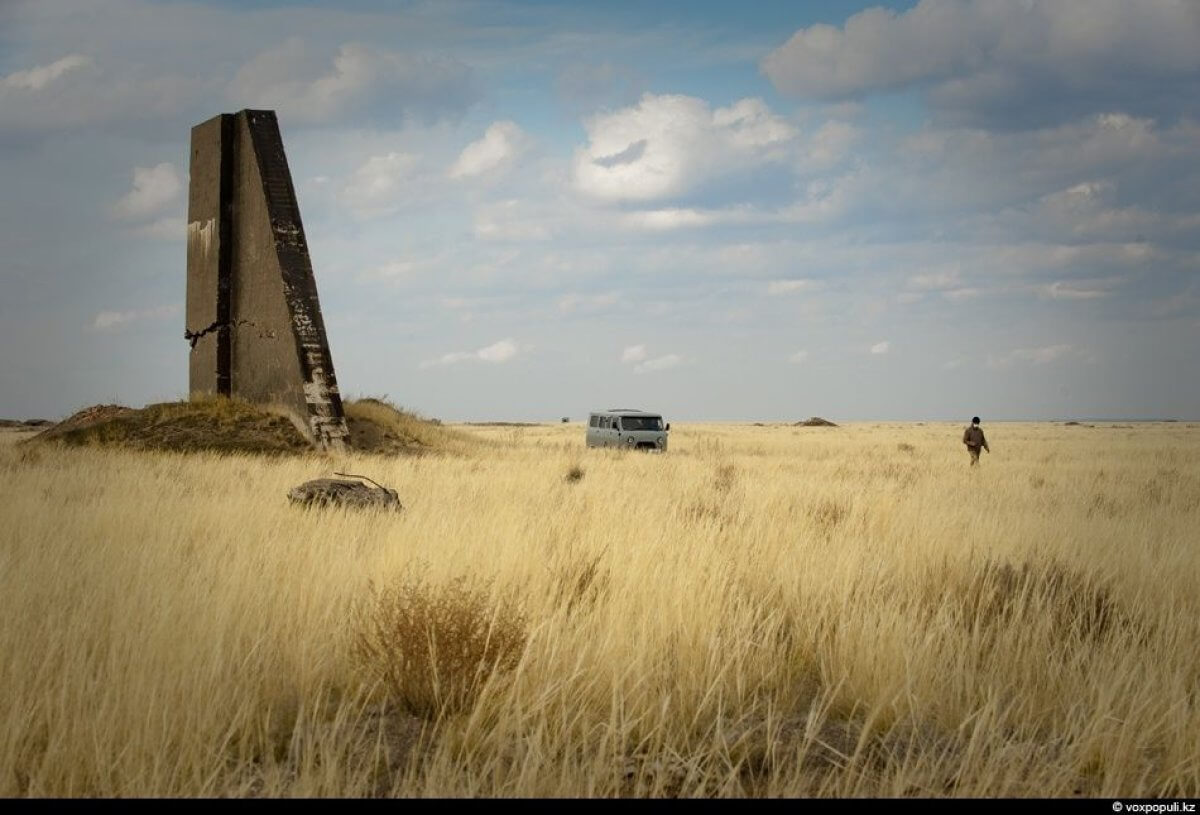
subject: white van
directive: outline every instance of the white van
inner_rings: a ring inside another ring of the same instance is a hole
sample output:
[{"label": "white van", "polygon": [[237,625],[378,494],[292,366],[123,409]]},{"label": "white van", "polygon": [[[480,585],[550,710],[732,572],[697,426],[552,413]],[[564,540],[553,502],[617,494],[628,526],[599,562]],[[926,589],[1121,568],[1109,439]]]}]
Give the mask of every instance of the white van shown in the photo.
[{"label": "white van", "polygon": [[586,432],[586,443],[588,447],[614,447],[666,452],[670,424],[664,426],[661,415],[633,409],[609,409],[611,410],[590,412]]}]

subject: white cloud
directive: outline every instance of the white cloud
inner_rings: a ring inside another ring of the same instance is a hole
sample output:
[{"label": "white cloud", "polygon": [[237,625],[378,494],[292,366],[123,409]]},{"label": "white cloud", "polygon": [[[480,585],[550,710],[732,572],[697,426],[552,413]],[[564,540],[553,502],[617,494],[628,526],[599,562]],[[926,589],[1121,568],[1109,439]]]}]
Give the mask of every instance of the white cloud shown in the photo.
[{"label": "white cloud", "polygon": [[186,235],[186,223],[184,218],[180,216],[167,216],[155,220],[134,230],[135,234],[157,240],[182,241]]},{"label": "white cloud", "polygon": [[488,127],[482,138],[466,146],[449,170],[449,177],[454,178],[465,178],[493,172],[509,166],[522,149],[525,141],[525,134],[513,121],[496,121]]},{"label": "white cloud", "polygon": [[635,345],[626,347],[622,354],[621,361],[624,363],[635,362],[641,362],[645,360],[647,356],[645,345]]},{"label": "white cloud", "polygon": [[720,137],[734,147],[748,151],[755,151],[772,148],[792,140],[797,134],[796,128],[780,117],[773,114],[763,100],[756,98],[744,98],[725,108],[713,110],[712,123]]},{"label": "white cloud", "polygon": [[1056,281],[1044,289],[1046,295],[1053,299],[1081,300],[1102,298],[1107,296],[1111,293],[1103,288],[1092,288],[1060,281]]},{"label": "white cloud", "polygon": [[794,364],[803,364],[810,356],[808,350],[799,350],[788,356],[788,361]]},{"label": "white cloud", "polygon": [[496,363],[506,361],[515,356],[518,352],[518,346],[512,339],[504,339],[484,348],[480,349],[477,353],[478,357],[483,361]]},{"label": "white cloud", "polygon": [[511,199],[482,206],[476,211],[474,221],[474,234],[480,239],[521,242],[549,240],[552,235],[550,226],[542,220],[541,213],[534,212],[525,202],[517,199]]},{"label": "white cloud", "polygon": [[1110,203],[1115,193],[1115,185],[1110,181],[1090,181],[1077,184],[1067,189],[1046,195],[1041,200],[1050,212],[1068,213],[1083,211],[1094,211],[1097,206]]},{"label": "white cloud", "polygon": [[183,189],[179,176],[172,163],[164,162],[149,168],[135,167],[133,171],[133,188],[113,205],[113,211],[116,216],[129,220],[144,218],[155,214],[168,205],[174,202]]},{"label": "white cloud", "polygon": [[[929,126],[881,146],[884,152],[834,177],[818,177],[803,203],[813,216],[851,221],[856,216],[878,223],[918,225],[937,217],[931,228],[940,238],[948,228],[970,241],[985,232],[992,241],[1002,229],[1007,242],[1049,241],[1078,243],[1082,240],[1132,243],[1165,238],[1179,241],[1200,228],[1194,201],[1182,192],[1200,165],[1200,126],[1183,119],[1164,127],[1147,118],[1108,112],[1046,129],[997,131]],[[912,269],[911,273],[947,272],[948,268]]]},{"label": "white cloud", "polygon": [[426,368],[449,365],[464,361],[473,360],[496,364],[507,362],[516,356],[522,349],[512,338],[506,338],[472,352],[453,352],[445,354],[436,359],[422,362],[419,367]]},{"label": "white cloud", "polygon": [[410,261],[389,261],[371,268],[363,275],[367,279],[389,280],[393,281],[404,279],[412,276],[417,269],[417,265]]},{"label": "white cloud", "polygon": [[958,302],[977,298],[987,293],[987,290],[977,287],[963,287],[942,292],[942,296],[946,299],[952,302]]},{"label": "white cloud", "polygon": [[870,347],[870,354],[880,355],[889,353],[890,347],[890,342],[885,340],[877,343]]},{"label": "white cloud", "polygon": [[437,281],[442,280],[448,268],[456,268],[462,261],[449,246],[427,254],[406,252],[396,257],[389,257],[385,254],[371,261],[354,262],[345,267],[355,280],[366,282],[382,281],[408,289],[417,288],[431,288],[441,291],[445,290]]},{"label": "white cloud", "polygon": [[[1168,237],[1174,233],[1191,232],[1200,227],[1200,213],[1183,213],[1151,211],[1140,206],[1121,206],[1117,204],[1118,184],[1108,179],[1085,181],[1043,196],[1031,210],[1029,228],[1034,229],[1041,227],[1081,238],[1122,239],[1146,240],[1147,236]],[[1155,136],[1151,131],[1148,138]]]},{"label": "white cloud", "polygon": [[420,367],[424,368],[442,365],[447,365],[454,364],[458,362],[478,358],[476,353],[472,352],[452,352],[443,355],[435,360],[426,361],[421,363]]},{"label": "white cloud", "polygon": [[17,71],[0,78],[0,88],[38,92],[65,74],[74,70],[91,64],[91,59],[86,56],[76,54],[72,54],[46,65]]},{"label": "white cloud", "polygon": [[844,214],[850,206],[857,189],[861,187],[861,182],[856,172],[829,179],[824,178],[811,181],[804,186],[802,194],[797,200],[783,208],[777,214],[774,220],[784,223],[816,223],[828,221]]},{"label": "white cloud", "polygon": [[559,310],[565,314],[578,311],[585,312],[594,312],[603,310],[617,302],[620,294],[614,292],[595,295],[584,295],[576,293],[570,293],[561,297],[557,303]]},{"label": "white cloud", "polygon": [[411,191],[409,187],[419,160],[419,156],[407,153],[391,152],[384,155],[372,156],[355,171],[341,192],[341,200],[363,219],[395,213],[410,196]]},{"label": "white cloud", "polygon": [[804,148],[799,153],[798,169],[809,171],[818,171],[827,170],[839,164],[846,158],[861,139],[864,131],[859,127],[840,120],[828,120],[813,132]]},{"label": "white cloud", "polygon": [[719,176],[785,158],[784,147],[798,135],[794,126],[772,113],[761,99],[743,99],[726,108],[711,109],[706,101],[690,96],[645,94],[636,106],[599,114],[584,122],[590,143],[576,150],[571,169],[576,188],[590,197],[608,201],[654,201],[683,195]]},{"label": "white cloud", "polygon": [[718,208],[662,208],[622,212],[615,222],[619,226],[639,231],[662,232],[685,229],[699,229],[719,225],[766,225],[799,224],[826,222],[843,214],[849,203],[845,195],[845,179],[821,180],[808,183],[799,199],[780,207],[767,207],[740,203]]},{"label": "white cloud", "polygon": [[907,281],[908,287],[919,291],[942,291],[955,288],[961,285],[961,278],[958,267],[939,271],[926,272],[909,277]]},{"label": "white cloud", "polygon": [[779,280],[771,281],[768,285],[768,294],[775,295],[788,294],[811,291],[821,287],[819,281],[808,279],[790,279],[788,280]]},{"label": "white cloud", "polygon": [[634,373],[640,374],[665,370],[678,366],[683,362],[683,358],[676,354],[667,354],[662,356],[647,360],[641,362],[634,367]]},{"label": "white cloud", "polygon": [[1025,363],[1037,365],[1045,365],[1060,359],[1074,351],[1073,346],[1068,343],[1041,347],[1015,349],[1005,354],[997,356],[989,356],[988,361],[989,367],[998,368],[1007,367],[1016,363]]},{"label": "white cloud", "polygon": [[1013,352],[1014,358],[1028,360],[1036,364],[1045,364],[1060,358],[1072,350],[1072,346],[1067,344],[1062,344],[1032,349],[1021,349]]},{"label": "white cloud", "polygon": [[841,28],[820,23],[800,30],[762,60],[762,69],[781,91],[803,97],[837,98],[932,83],[931,101],[947,108],[993,107],[1010,100],[1026,100],[1027,109],[1047,89],[1074,103],[1108,95],[1136,99],[1131,78],[1166,80],[1194,75],[1200,67],[1200,16],[1194,6],[1178,0],[1063,0],[1015,4],[1010,0],[922,0],[915,7],[900,13],[876,6],[851,16]]},{"label": "white cloud", "polygon": [[117,311],[102,311],[96,314],[90,327],[96,331],[108,331],[137,321],[151,319],[159,320],[173,317],[179,314],[181,310],[179,305],[173,304],[143,310]]},{"label": "white cloud", "polygon": [[108,311],[102,311],[95,316],[92,326],[95,330],[106,330],[132,321],[137,318],[137,312],[133,311],[122,312]]},{"label": "white cloud", "polygon": [[[179,74],[175,65],[142,64],[127,54],[118,53],[95,58],[74,54],[46,65],[15,72],[0,78],[0,130],[30,135],[53,129],[77,130],[82,128],[93,129],[107,124],[126,131],[134,124],[171,121],[173,127],[186,129],[188,122],[177,118],[187,110],[189,120],[197,108],[211,103],[212,78],[202,74]],[[110,16],[120,16],[121,12],[114,10]],[[0,1],[0,17],[5,4]]]},{"label": "white cloud", "polygon": [[333,58],[331,67],[321,59],[321,54],[302,40],[292,37],[278,47],[262,52],[239,70],[228,88],[228,96],[236,107],[264,107],[278,111],[285,119],[304,122],[321,122],[358,111],[369,112],[370,102],[386,100],[374,110],[400,112],[433,112],[461,108],[471,95],[469,68],[456,60],[384,51],[356,43],[343,44]]},{"label": "white cloud", "polygon": [[685,228],[697,228],[709,226],[720,221],[731,221],[732,212],[705,211],[689,208],[670,208],[629,212],[624,215],[622,222],[634,229],[653,231],[666,231]]}]

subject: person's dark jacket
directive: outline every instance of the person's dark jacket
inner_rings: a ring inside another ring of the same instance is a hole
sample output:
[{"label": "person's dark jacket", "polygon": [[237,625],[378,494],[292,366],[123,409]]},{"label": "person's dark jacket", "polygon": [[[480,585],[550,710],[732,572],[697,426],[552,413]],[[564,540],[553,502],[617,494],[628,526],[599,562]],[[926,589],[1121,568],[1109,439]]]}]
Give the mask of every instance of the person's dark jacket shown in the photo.
[{"label": "person's dark jacket", "polygon": [[968,448],[977,449],[981,448],[989,449],[983,430],[978,425],[972,425],[965,430],[963,436],[963,442]]}]

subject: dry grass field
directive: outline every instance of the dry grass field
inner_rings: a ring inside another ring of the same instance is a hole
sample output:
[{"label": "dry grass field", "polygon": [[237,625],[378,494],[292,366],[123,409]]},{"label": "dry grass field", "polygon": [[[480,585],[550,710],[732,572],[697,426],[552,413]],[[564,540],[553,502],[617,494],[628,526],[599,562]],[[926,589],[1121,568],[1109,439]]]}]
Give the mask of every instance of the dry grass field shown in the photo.
[{"label": "dry grass field", "polygon": [[[267,457],[20,445],[21,432],[0,435],[0,796],[1198,796],[1200,781],[1200,425],[1125,425],[986,424],[993,452],[972,472],[955,424],[866,424],[827,428],[676,424],[666,456],[585,450],[579,423],[522,428],[462,428],[474,441],[449,454]],[[365,474],[399,491],[403,513],[296,509],[284,499],[290,486],[337,470]]]}]

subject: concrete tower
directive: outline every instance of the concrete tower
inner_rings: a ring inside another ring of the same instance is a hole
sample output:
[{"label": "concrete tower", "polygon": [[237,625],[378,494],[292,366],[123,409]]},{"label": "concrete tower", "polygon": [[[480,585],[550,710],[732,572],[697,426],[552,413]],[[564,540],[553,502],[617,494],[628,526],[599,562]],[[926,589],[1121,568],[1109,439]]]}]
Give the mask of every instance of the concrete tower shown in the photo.
[{"label": "concrete tower", "polygon": [[322,448],[344,450],[348,435],[298,205],[274,111],[244,110],[235,114],[221,114],[192,128],[188,219],[186,337],[190,341],[189,380],[192,395],[220,394],[286,407],[302,420]]}]

